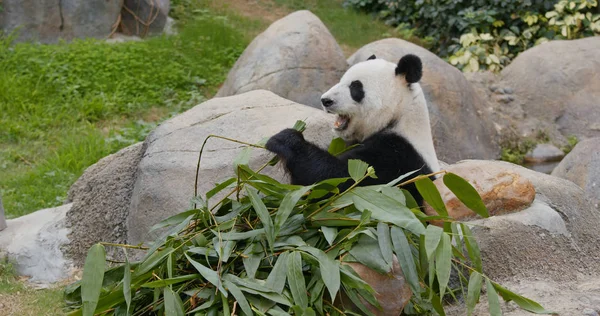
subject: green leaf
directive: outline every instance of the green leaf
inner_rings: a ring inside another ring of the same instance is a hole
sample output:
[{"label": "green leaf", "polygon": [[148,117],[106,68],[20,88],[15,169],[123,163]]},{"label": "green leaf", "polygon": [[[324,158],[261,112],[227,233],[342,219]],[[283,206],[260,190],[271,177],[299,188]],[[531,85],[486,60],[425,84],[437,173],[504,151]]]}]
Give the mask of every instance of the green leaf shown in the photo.
[{"label": "green leaf", "polygon": [[425,234],[425,248],[428,261],[434,253],[438,246],[443,232],[441,228],[434,225],[428,225]]},{"label": "green leaf", "polygon": [[264,203],[258,196],[255,190],[246,187],[246,191],[255,211],[263,225],[267,238],[267,240],[272,250],[273,248],[275,238],[275,234],[272,220],[268,211]]},{"label": "green leaf", "polygon": [[368,187],[356,187],[346,195],[351,196],[356,208],[361,211],[368,210],[372,213],[372,217],[377,220],[387,222],[408,230],[418,235],[424,234],[425,230],[423,225],[409,209],[395,200],[387,196]]},{"label": "green leaf", "polygon": [[410,286],[413,293],[416,294],[420,293],[422,291],[420,285],[416,267],[413,256],[411,251],[411,247],[408,242],[407,238],[403,230],[395,226],[392,226],[391,231],[391,237],[397,258],[403,273]]},{"label": "green leaf", "polygon": [[393,256],[392,243],[390,234],[390,230],[387,224],[383,223],[384,222],[379,222],[377,226],[377,234],[379,246],[383,257],[387,264],[392,268],[393,262]]},{"label": "green leaf", "polygon": [[360,238],[359,238],[357,243],[350,249],[350,253],[357,261],[378,272],[382,274],[388,273],[392,267],[385,260],[382,255],[378,242],[372,238],[361,234]]},{"label": "green leaf", "polygon": [[297,120],[292,128],[300,132],[303,132],[306,128],[306,124],[305,122],[301,120]]},{"label": "green leaf", "polygon": [[450,277],[451,271],[451,266],[452,248],[451,241],[449,235],[444,233],[441,238],[440,243],[437,249],[435,262],[436,266],[436,276],[437,274],[440,290],[440,297],[443,297],[445,293]]},{"label": "green leaf", "polygon": [[242,310],[246,315],[252,315],[254,314],[245,296],[239,288],[233,283],[229,281],[225,280],[224,284],[235,299]]},{"label": "green leaf", "polygon": [[342,153],[346,149],[346,145],[345,141],[341,138],[338,137],[333,139],[330,144],[328,150],[329,153],[334,156],[337,156]]},{"label": "green leaf", "polygon": [[224,181],[216,186],[214,188],[207,192],[205,197],[207,201],[221,191],[230,185],[236,182],[238,180],[235,178],[229,178],[228,180]]},{"label": "green leaf", "polygon": [[386,184],[386,186],[391,187],[395,186],[403,180],[420,171],[420,169],[418,169],[413,171],[412,171],[402,175],[390,182]]},{"label": "green leaf", "polygon": [[446,209],[445,205],[437,188],[431,179],[427,178],[423,178],[415,182],[417,188],[419,192],[423,198],[439,215],[444,216],[448,216],[448,213]]},{"label": "green leaf", "polygon": [[498,295],[491,282],[489,279],[486,279],[486,285],[488,301],[490,316],[502,316],[502,313],[499,300]]},{"label": "green leaf", "polygon": [[304,246],[297,249],[305,251],[311,254],[316,257],[319,262],[319,267],[321,271],[321,277],[330,294],[332,301],[336,298],[338,291],[340,287],[340,266],[339,262],[331,258],[323,251],[319,249],[312,247]]},{"label": "green leaf", "polygon": [[470,183],[455,174],[451,173],[446,173],[443,178],[444,183],[456,196],[463,204],[476,213],[481,216],[485,218],[489,217],[488,211],[479,194]]},{"label": "green leaf", "polygon": [[193,209],[192,209],[172,216],[166,219],[165,219],[151,227],[150,232],[152,232],[158,229],[178,224],[182,223],[187,217],[195,215],[198,211],[199,210]]},{"label": "green leaf", "polygon": [[124,250],[125,260],[124,270],[123,283],[123,293],[127,308],[127,314],[129,315],[130,308],[131,304],[131,269],[126,250],[125,252]]},{"label": "green leaf", "polygon": [[237,171],[237,166],[242,165],[248,165],[251,155],[252,147],[247,146],[249,147],[244,147],[236,157],[233,163]]},{"label": "green leaf", "polygon": [[471,231],[467,225],[462,223],[460,224],[463,234],[463,240],[467,249],[467,252],[472,263],[476,271],[482,273],[482,261],[479,247]]},{"label": "green leaf", "polygon": [[270,288],[274,291],[278,293],[282,292],[285,286],[286,278],[286,272],[288,264],[287,259],[289,252],[284,252],[279,255],[277,260],[266,281],[266,286]]},{"label": "green leaf", "polygon": [[274,233],[276,237],[279,231],[286,221],[292,212],[294,208],[302,196],[314,186],[306,186],[290,192],[286,194],[281,202],[278,210],[276,214],[274,223],[275,227]]},{"label": "green leaf", "polygon": [[161,288],[166,287],[170,285],[179,283],[190,280],[197,279],[202,275],[196,274],[190,274],[188,275],[178,276],[173,278],[167,279],[162,279],[145,283],[141,285],[141,287],[150,288]]},{"label": "green leaf", "polygon": [[330,246],[334,244],[333,243],[338,233],[338,231],[337,227],[335,227],[321,226],[321,230],[325,238]]},{"label": "green leaf", "polygon": [[308,306],[308,297],[307,297],[305,281],[302,270],[302,263],[301,254],[298,252],[293,252],[288,255],[287,261],[287,276],[288,282],[292,295],[295,304],[299,306],[304,309]]},{"label": "green leaf", "polygon": [[381,193],[388,197],[389,197],[393,199],[399,203],[403,205],[406,205],[406,198],[404,194],[400,188],[396,187],[389,187],[385,186],[381,188]]},{"label": "green leaf", "polygon": [[164,296],[165,316],[184,316],[185,312],[182,301],[178,294],[174,293],[169,287],[164,287]]},{"label": "green leaf", "polygon": [[173,249],[175,248],[169,247],[162,250],[156,252],[142,262],[136,269],[133,276],[136,277],[141,275],[153,269],[163,260],[171,253],[175,250]]},{"label": "green leaf", "polygon": [[351,178],[356,182],[357,182],[362,179],[365,175],[369,166],[368,164],[360,160],[355,159],[352,159],[348,160],[348,171]]},{"label": "green leaf", "polygon": [[511,291],[507,289],[492,281],[492,285],[499,295],[502,296],[505,301],[514,301],[517,305],[523,309],[533,313],[540,314],[553,314],[553,312],[545,310],[540,304],[530,299],[526,298]]},{"label": "green leaf", "polygon": [[95,314],[96,307],[97,307],[103,282],[106,261],[105,258],[105,249],[103,245],[99,244],[95,244],[89,250],[84,264],[83,277],[81,283],[81,293],[83,312],[83,316],[91,316]]},{"label": "green leaf", "polygon": [[[476,304],[478,303],[480,295],[482,284],[482,275],[474,270],[470,276],[468,284],[468,292],[466,301],[467,305],[468,316],[471,316],[474,310]],[[497,295],[496,298],[497,300]]]},{"label": "green leaf", "polygon": [[206,267],[203,265],[197,262],[190,257],[189,257],[186,252],[185,256],[188,260],[205,279],[212,284],[218,288],[222,295],[227,296],[227,291],[224,289],[220,279],[217,273],[211,269]]},{"label": "green leaf", "polygon": [[263,259],[265,254],[262,250],[262,246],[258,243],[254,243],[243,252],[247,256],[242,258],[243,264],[247,274],[248,278],[253,279],[260,265],[261,260]]},{"label": "green leaf", "polygon": [[[230,232],[220,233],[221,240],[226,241],[235,241],[252,239],[253,238],[264,234],[265,230],[261,228],[262,229],[249,230],[251,231],[243,232]],[[210,231],[215,235],[219,235],[219,233],[213,230]]]}]

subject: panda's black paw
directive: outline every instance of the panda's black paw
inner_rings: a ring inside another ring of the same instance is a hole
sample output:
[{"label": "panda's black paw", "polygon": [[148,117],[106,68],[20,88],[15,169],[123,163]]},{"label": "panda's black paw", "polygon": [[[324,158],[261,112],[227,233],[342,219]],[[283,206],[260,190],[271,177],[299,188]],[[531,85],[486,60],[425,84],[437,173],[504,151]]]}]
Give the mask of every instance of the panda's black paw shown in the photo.
[{"label": "panda's black paw", "polygon": [[267,142],[265,147],[270,151],[284,158],[288,158],[301,148],[302,145],[306,142],[303,137],[302,133],[294,129],[285,129],[270,138]]}]

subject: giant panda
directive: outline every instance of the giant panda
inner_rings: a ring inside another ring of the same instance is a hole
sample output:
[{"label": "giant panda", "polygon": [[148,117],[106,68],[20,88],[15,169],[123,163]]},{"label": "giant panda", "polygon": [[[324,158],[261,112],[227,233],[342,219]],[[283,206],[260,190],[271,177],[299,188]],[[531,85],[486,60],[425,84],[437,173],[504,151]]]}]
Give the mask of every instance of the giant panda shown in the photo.
[{"label": "giant panda", "polygon": [[[385,184],[406,173],[419,170],[410,177],[439,171],[440,167],[434,147],[427,105],[419,81],[422,75],[422,63],[419,57],[409,54],[401,58],[397,64],[372,56],[367,60],[356,64],[347,70],[338,84],[322,95],[321,101],[324,111],[338,115],[333,127],[334,133],[348,143],[358,145],[337,157],[330,154],[325,150],[305,140],[301,133],[293,129],[286,129],[271,137],[266,144],[266,148],[280,157],[291,178],[293,184],[310,185],[325,179],[334,178],[349,177],[348,166],[348,159],[360,159],[374,168],[377,178],[366,179],[359,185]],[[418,203],[422,205],[422,199],[414,185],[409,185],[407,188]],[[342,184],[343,190],[353,183]]]}]

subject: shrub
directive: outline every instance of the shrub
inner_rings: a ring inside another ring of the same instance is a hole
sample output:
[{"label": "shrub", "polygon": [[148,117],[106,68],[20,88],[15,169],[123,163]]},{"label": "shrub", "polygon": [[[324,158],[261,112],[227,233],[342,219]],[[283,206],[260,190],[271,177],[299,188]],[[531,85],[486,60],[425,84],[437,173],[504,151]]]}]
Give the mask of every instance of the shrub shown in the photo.
[{"label": "shrub", "polygon": [[[449,285],[450,274],[454,271],[467,293],[465,303],[471,314],[485,283],[491,313],[497,315],[500,310],[499,296],[514,301],[524,309],[540,313],[547,313],[539,304],[515,294],[484,276],[479,249],[468,226],[450,218],[435,186],[426,175],[412,179],[424,198],[439,212],[435,219],[445,221],[444,228],[426,224],[431,218],[421,212],[408,191],[401,189],[403,176],[387,185],[357,187],[358,183],[369,177],[375,177],[375,170],[359,160],[349,161],[349,174],[356,184],[341,193],[336,186],[350,179],[329,179],[311,186],[284,185],[247,167],[249,155],[245,150],[237,160],[237,175],[217,185],[204,196],[195,196],[193,209],[173,216],[156,225],[155,230],[171,227],[148,248],[130,245],[106,245],[143,249],[147,252],[141,261],[124,263],[105,271],[106,263],[104,244],[96,244],[90,250],[84,266],[83,279],[66,289],[66,297],[73,315],[113,314],[202,315],[291,315],[345,315],[337,294],[344,292],[365,315],[372,315],[359,298],[378,306],[373,289],[343,262],[358,262],[382,273],[389,271],[395,254],[413,295],[403,314],[443,314],[443,300],[455,298],[462,291]],[[488,215],[479,195],[467,182],[453,174],[445,174],[444,183],[469,207],[484,217]],[[337,140],[329,150],[339,152],[341,141]]]}]

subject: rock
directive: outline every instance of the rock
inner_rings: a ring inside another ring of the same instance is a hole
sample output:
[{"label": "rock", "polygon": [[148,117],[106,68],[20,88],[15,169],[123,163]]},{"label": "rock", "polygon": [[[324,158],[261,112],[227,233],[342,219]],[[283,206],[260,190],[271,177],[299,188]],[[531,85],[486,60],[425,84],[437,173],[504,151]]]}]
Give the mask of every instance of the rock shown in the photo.
[{"label": "rock", "polygon": [[375,53],[377,58],[383,58],[396,64],[403,55],[411,53],[417,55],[422,59],[424,68],[421,83],[429,107],[434,141],[438,157],[442,160],[452,163],[462,159],[470,158],[489,159],[499,157],[499,148],[495,143],[496,132],[486,110],[486,102],[482,99],[460,71],[424,48],[403,40],[394,38],[389,38],[374,42],[362,47],[348,59],[348,63],[352,65],[365,60]]},{"label": "rock", "polygon": [[86,1],[70,0],[3,0],[0,12],[0,29],[6,32],[11,32],[19,28],[18,41],[38,41],[44,43],[52,43],[62,39],[70,40],[76,38],[94,37],[99,38],[105,38],[112,32],[118,19],[123,2],[123,0],[90,0]]},{"label": "rock", "polygon": [[[507,170],[503,165],[490,164],[482,166],[473,166],[469,164],[462,164],[460,163],[443,168],[449,172],[455,173],[469,182],[477,191],[480,195],[490,215],[493,216],[520,211],[530,206],[534,200],[536,192],[534,186],[529,180],[518,173]],[[434,182],[440,193],[450,216],[455,219],[464,221],[466,220],[480,217],[464,205],[445,185],[441,176]],[[425,204],[425,213],[433,216],[438,214],[430,205]],[[434,222],[434,224],[441,226],[441,222]]]},{"label": "rock", "polygon": [[[306,139],[324,147],[331,141],[334,117],[321,110],[301,105],[277,96],[270,92],[259,90],[225,98],[215,98],[199,105],[163,123],[148,136],[144,144],[146,149],[139,164],[127,225],[128,231],[128,242],[133,244],[154,239],[156,234],[148,234],[149,228],[164,218],[188,209],[194,194],[194,184],[199,151],[202,144],[211,133],[251,143],[255,143],[278,132],[282,129],[292,127],[297,120],[306,120],[308,126],[304,133]],[[213,138],[208,141],[202,157],[198,181],[199,194],[203,195],[218,182],[234,175],[233,162],[244,146],[233,142]],[[250,165],[255,170],[269,160],[273,155],[262,149],[253,149]],[[265,168],[265,173],[283,179],[283,169],[278,165]]]},{"label": "rock", "polygon": [[0,252],[5,252],[10,260],[15,262],[17,271],[21,275],[31,276],[30,282],[51,283],[66,279],[70,276],[73,268],[72,262],[64,257],[60,248],[68,242],[68,229],[65,224],[65,215],[71,207],[71,203],[54,208],[44,209],[15,219],[7,220],[8,227],[0,233]]},{"label": "rock", "polygon": [[[119,243],[126,243],[126,222],[129,212],[136,170],[144,149],[142,143],[138,143],[106,157],[88,168],[69,190],[67,201],[73,204],[66,216],[67,225],[71,230],[69,235],[70,243],[64,247],[64,251],[78,266],[82,266],[89,248],[94,244],[100,241]],[[115,255],[119,259],[121,254],[119,249],[107,247],[108,255]],[[113,251],[119,251],[116,255]]]},{"label": "rock", "polygon": [[[596,74],[600,73],[600,37],[591,37],[583,39],[564,41],[553,41],[532,48],[520,54],[501,73],[501,80],[500,85],[508,85],[514,89],[515,101],[524,112],[526,117],[540,120],[535,129],[546,131],[549,135],[560,134],[566,137],[574,135],[581,139],[600,136],[600,130],[593,128],[600,120],[600,108],[597,103],[600,98],[600,77]],[[554,143],[560,143],[557,139],[551,138]]]},{"label": "rock", "polygon": [[162,33],[167,23],[168,15],[170,8],[170,0],[124,0],[123,8],[121,14],[122,19],[120,24],[122,32],[128,35],[133,35],[143,37]]},{"label": "rock", "polygon": [[559,161],[565,156],[563,151],[551,144],[537,144],[534,149],[527,153],[524,159],[525,162],[534,163],[544,162]]},{"label": "rock", "polygon": [[560,163],[553,171],[552,175],[572,181],[583,189],[588,197],[594,202],[596,207],[600,207],[600,138],[594,138],[579,142],[575,147]]},{"label": "rock", "polygon": [[[376,293],[375,296],[383,310],[379,310],[361,298],[362,303],[375,315],[400,315],[412,296],[412,292],[408,283],[405,279],[400,266],[395,256],[392,269],[388,274],[382,274],[362,264],[354,262],[345,262],[344,264],[349,266],[357,273],[360,278],[370,285]],[[352,309],[360,313],[360,311],[347,296],[341,295],[341,302],[342,306]]]},{"label": "rock", "polygon": [[513,281],[523,279],[532,280],[575,281],[581,273],[585,277],[600,276],[600,235],[597,228],[600,224],[600,213],[587,199],[583,190],[567,180],[540,173],[507,162],[467,160],[456,164],[451,168],[491,170],[504,168],[507,172],[516,173],[531,182],[535,188],[536,196],[531,206],[519,212],[494,216],[469,222],[475,226],[471,228],[480,248],[483,260],[484,272],[493,279],[500,281]]},{"label": "rock", "polygon": [[0,195],[0,231],[4,230],[7,227],[5,218],[5,214],[2,202],[2,199]]},{"label": "rock", "polygon": [[343,55],[342,51],[333,37],[323,23],[309,11],[297,11],[275,22],[265,31],[254,39],[237,61],[229,73],[227,79],[217,94],[217,97],[230,96],[257,89],[266,89],[284,98],[321,109],[320,96],[338,82],[348,66]]}]

